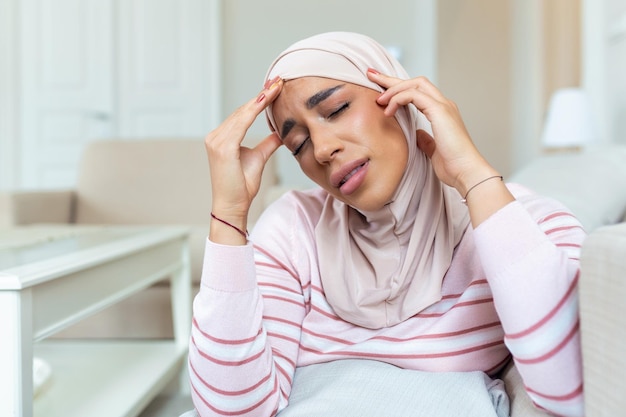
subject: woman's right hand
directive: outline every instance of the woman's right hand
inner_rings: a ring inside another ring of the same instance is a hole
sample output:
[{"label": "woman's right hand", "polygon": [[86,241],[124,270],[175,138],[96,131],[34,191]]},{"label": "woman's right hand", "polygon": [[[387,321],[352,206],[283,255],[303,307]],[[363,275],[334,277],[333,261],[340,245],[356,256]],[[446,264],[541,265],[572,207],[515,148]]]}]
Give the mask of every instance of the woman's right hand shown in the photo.
[{"label": "woman's right hand", "polygon": [[[205,145],[209,162],[212,190],[212,212],[218,218],[241,230],[247,230],[247,217],[253,199],[259,191],[263,169],[269,158],[282,143],[276,133],[269,135],[253,148],[248,148],[241,145],[248,130],[256,118],[279,94],[284,82],[279,78],[267,82],[264,89],[259,95],[236,110],[214,130],[205,137]],[[246,243],[246,239],[232,227],[222,222],[212,220],[209,237],[214,243],[240,245]]]}]

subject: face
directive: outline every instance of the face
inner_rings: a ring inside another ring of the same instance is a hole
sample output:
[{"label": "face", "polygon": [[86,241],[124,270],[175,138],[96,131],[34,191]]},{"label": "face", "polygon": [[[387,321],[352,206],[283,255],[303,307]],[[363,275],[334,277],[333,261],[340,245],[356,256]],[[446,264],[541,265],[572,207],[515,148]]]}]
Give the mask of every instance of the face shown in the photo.
[{"label": "face", "polygon": [[302,170],[308,177],[335,197],[353,207],[365,211],[376,211],[390,202],[400,182],[407,164],[408,146],[401,128],[396,119],[383,115],[383,108],[377,104],[376,100],[380,93],[368,88],[327,78],[304,77],[285,82],[280,94],[273,104],[273,114],[283,143],[295,156]]}]

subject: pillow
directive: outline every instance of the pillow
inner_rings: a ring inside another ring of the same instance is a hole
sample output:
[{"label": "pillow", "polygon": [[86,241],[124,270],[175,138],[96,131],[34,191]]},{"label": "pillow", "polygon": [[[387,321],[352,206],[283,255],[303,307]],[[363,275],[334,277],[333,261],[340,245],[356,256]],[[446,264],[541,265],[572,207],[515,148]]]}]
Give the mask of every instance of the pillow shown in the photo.
[{"label": "pillow", "polygon": [[582,151],[541,156],[511,176],[507,181],[521,184],[541,195],[554,198],[566,206],[581,222],[588,233],[600,226],[617,223],[623,218],[626,205],[626,145],[605,145],[592,147]]},{"label": "pillow", "polygon": [[353,416],[358,417],[401,416],[430,417],[509,417],[509,402],[502,380],[492,380],[482,372],[450,372],[434,373],[402,369],[386,363],[376,361],[356,359],[352,360],[340,360],[297,368],[288,405],[277,417]]}]

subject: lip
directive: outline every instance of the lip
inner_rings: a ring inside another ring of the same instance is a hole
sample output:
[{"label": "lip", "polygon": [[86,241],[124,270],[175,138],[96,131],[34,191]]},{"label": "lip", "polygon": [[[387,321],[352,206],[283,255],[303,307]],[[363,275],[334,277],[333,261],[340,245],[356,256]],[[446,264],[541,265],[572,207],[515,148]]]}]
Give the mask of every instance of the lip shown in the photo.
[{"label": "lip", "polygon": [[356,169],[365,165],[369,162],[369,158],[364,158],[355,160],[345,164],[336,171],[331,174],[330,179],[331,185],[336,188],[339,188],[343,185],[342,182],[346,176]]}]

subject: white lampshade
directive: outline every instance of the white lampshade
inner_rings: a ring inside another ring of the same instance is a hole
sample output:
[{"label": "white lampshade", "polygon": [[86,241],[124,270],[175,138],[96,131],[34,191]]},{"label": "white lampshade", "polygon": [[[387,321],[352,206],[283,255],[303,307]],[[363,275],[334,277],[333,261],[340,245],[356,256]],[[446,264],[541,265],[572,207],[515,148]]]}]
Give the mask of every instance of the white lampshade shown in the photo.
[{"label": "white lampshade", "polygon": [[556,148],[579,147],[594,141],[597,131],[594,126],[589,99],[583,90],[579,88],[564,88],[556,91],[551,98],[542,137],[542,143],[545,148]]}]

